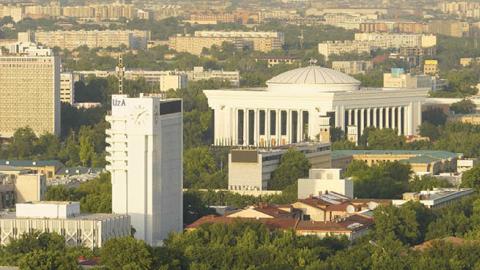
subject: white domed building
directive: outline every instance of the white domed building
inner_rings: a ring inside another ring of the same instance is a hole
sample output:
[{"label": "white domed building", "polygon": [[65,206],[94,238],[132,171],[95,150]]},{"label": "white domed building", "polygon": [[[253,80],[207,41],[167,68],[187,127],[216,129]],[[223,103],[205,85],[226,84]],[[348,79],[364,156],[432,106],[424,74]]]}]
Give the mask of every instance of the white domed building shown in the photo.
[{"label": "white domed building", "polygon": [[421,106],[427,95],[428,89],[405,89],[361,88],[359,81],[343,73],[330,69],[312,65],[287,71],[267,81],[267,88],[248,88],[209,90],[204,91],[208,99],[209,106],[214,110],[214,145],[251,146],[266,147],[284,145],[306,141],[325,141],[329,139],[327,131],[329,126],[335,126],[345,131],[349,139],[356,141],[363,132],[366,127],[389,128],[396,129],[398,134],[413,135],[417,133],[417,128],[421,123]]}]

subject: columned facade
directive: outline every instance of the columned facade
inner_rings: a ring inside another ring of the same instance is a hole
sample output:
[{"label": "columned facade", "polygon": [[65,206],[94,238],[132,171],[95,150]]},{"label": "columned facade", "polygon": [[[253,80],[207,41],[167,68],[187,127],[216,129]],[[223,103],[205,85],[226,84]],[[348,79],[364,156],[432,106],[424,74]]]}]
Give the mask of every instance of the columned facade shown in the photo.
[{"label": "columned facade", "polygon": [[326,117],[330,117],[330,125],[341,129],[348,135],[348,130],[358,138],[369,127],[394,129],[400,135],[416,135],[418,127],[421,123],[421,106],[427,95],[427,91],[422,89],[360,89],[358,81],[341,73],[320,67],[313,66],[289,71],[274,78],[267,82],[268,88],[205,90],[209,105],[214,110],[214,145],[266,147],[284,145],[305,141],[312,141],[319,140],[321,128],[325,129]]}]

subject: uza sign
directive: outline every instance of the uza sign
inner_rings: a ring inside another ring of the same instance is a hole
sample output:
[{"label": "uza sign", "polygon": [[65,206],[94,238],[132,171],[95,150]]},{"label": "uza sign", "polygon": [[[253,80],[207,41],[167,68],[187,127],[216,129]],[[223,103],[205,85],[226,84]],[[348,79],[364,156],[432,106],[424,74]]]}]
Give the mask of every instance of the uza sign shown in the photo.
[{"label": "uza sign", "polygon": [[126,104],[124,99],[119,100],[117,99],[113,99],[112,102],[112,106],[125,106]]}]

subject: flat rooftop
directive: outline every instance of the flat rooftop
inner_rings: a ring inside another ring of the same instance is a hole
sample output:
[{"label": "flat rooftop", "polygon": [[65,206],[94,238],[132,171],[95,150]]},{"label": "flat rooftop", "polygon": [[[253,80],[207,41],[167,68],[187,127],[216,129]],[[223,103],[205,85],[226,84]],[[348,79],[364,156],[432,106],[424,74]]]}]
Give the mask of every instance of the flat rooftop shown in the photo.
[{"label": "flat rooftop", "polygon": [[34,220],[43,220],[47,219],[52,220],[89,220],[100,221],[107,220],[115,218],[124,217],[128,216],[126,215],[121,214],[103,213],[92,213],[80,214],[78,215],[65,218],[50,218],[44,217],[46,218],[34,217],[17,217],[15,212],[2,212],[4,213],[0,213],[0,219],[18,219],[27,220],[25,219]]}]

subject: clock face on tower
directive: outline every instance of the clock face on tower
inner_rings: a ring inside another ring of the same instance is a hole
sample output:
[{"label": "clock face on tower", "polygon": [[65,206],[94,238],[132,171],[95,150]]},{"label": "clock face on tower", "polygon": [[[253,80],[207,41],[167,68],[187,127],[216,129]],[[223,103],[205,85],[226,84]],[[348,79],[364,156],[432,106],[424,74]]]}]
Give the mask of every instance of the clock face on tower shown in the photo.
[{"label": "clock face on tower", "polygon": [[133,111],[130,116],[133,122],[137,125],[142,125],[146,122],[149,115],[148,110],[144,107],[141,105],[136,105],[133,110]]}]

